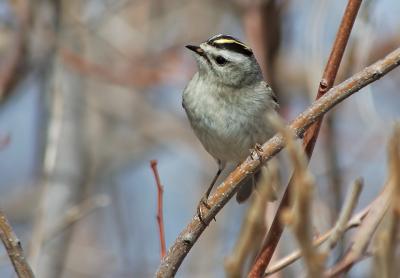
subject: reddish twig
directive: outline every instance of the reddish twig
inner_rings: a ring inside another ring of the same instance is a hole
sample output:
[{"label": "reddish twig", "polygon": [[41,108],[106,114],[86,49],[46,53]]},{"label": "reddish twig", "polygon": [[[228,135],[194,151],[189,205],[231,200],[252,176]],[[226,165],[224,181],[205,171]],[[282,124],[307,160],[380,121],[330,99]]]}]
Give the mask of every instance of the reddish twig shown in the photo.
[{"label": "reddish twig", "polygon": [[[175,274],[183,260],[207,226],[216,215],[237,191],[239,187],[240,182],[252,174],[260,168],[260,159],[265,163],[282,150],[286,144],[281,135],[275,135],[267,142],[262,146],[259,152],[259,159],[255,160],[250,156],[233,171],[215,191],[209,198],[208,202],[211,208],[203,214],[205,225],[200,221],[196,214],[177,238],[166,255],[162,260],[157,271],[157,277],[171,277]],[[345,99],[369,84],[377,80],[395,68],[400,65],[400,48],[398,48],[383,59],[364,69],[350,78],[328,91],[325,95],[315,102],[292,122],[289,127],[298,138],[302,138],[306,130],[321,117],[338,104]]]},{"label": "reddish twig", "polygon": [[[338,31],[330,56],[326,65],[324,73],[319,86],[316,98],[318,100],[320,98],[333,86],[343,54],[362,0],[349,0]],[[272,257],[283,231],[284,227],[280,220],[280,216],[283,210],[289,206],[290,195],[289,190],[294,182],[293,177],[296,175],[293,175],[286,189],[269,231],[255,262],[249,274],[249,277],[258,277],[262,276]],[[317,140],[323,117],[320,117],[305,133],[303,143],[306,155],[310,159],[312,155],[316,140]]]},{"label": "reddish twig", "polygon": [[5,215],[0,211],[0,237],[4,245],[10,259],[19,278],[33,278],[34,275],[30,267],[25,258],[23,250],[20,243],[7,219]]},{"label": "reddish twig", "polygon": [[0,138],[0,150],[3,149],[8,146],[11,141],[11,137],[10,134],[8,134],[4,135],[4,136]]},{"label": "reddish twig", "polygon": [[159,233],[161,249],[161,259],[166,255],[166,251],[165,234],[164,230],[163,211],[163,187],[161,183],[157,167],[157,161],[155,160],[151,160],[150,163],[155,179],[157,187],[158,196],[157,209],[157,220],[159,228]]}]

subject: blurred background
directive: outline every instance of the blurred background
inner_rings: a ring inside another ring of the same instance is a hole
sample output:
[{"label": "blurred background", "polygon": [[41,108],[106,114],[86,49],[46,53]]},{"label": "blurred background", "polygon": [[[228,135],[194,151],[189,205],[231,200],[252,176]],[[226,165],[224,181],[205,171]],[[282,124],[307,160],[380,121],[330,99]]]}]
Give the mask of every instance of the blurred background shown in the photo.
[{"label": "blurred background", "polygon": [[[156,218],[157,190],[149,162],[156,158],[164,193],[164,216],[167,248],[194,214],[199,200],[216,171],[216,164],[203,148],[192,132],[181,104],[181,92],[196,70],[195,60],[183,45],[198,44],[213,35],[221,33],[233,35],[251,46],[280,102],[280,114],[288,122],[309,105],[315,96],[321,76],[347,1],[289,0],[184,1],[172,0],[55,0],[0,0],[0,209],[5,212],[19,237],[37,277],[152,277],[159,263],[160,247]],[[386,177],[386,142],[394,121],[400,116],[398,90],[400,83],[400,72],[396,70],[339,105],[326,118],[311,163],[311,170],[318,186],[315,191],[314,222],[317,232],[325,231],[334,223],[349,184],[357,177],[363,176],[365,184],[358,209],[368,204],[380,190]],[[400,2],[395,0],[366,1],[362,5],[354,26],[336,84],[398,47],[400,40]],[[176,277],[224,277],[224,258],[231,252],[239,232],[246,206],[232,201],[222,211],[200,239],[182,265]],[[4,249],[0,247],[0,277],[14,277],[14,272]],[[298,247],[289,231],[279,245],[278,254],[283,255]],[[367,260],[352,269],[348,277],[365,277],[370,271],[370,264]],[[280,168],[283,184],[291,170],[283,155]],[[281,277],[292,277],[302,266],[301,262],[280,273]]]}]

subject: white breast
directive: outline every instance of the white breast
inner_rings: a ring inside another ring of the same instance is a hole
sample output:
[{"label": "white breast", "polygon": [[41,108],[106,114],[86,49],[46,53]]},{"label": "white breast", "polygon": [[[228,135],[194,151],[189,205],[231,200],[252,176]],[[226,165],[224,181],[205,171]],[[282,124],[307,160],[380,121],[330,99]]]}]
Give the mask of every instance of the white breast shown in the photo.
[{"label": "white breast", "polygon": [[[262,92],[258,89],[242,91],[232,89],[227,96],[215,93],[222,91],[217,88],[210,87],[209,84],[203,84],[199,86],[200,81],[196,74],[183,92],[183,104],[192,127],[195,133],[205,148],[214,158],[227,162],[239,162],[249,155],[249,149],[253,148],[256,143],[262,143],[268,139],[273,133],[266,117],[267,111],[273,111],[274,107],[270,105],[271,99],[271,93],[266,91]],[[247,92],[255,92],[250,94]]]}]

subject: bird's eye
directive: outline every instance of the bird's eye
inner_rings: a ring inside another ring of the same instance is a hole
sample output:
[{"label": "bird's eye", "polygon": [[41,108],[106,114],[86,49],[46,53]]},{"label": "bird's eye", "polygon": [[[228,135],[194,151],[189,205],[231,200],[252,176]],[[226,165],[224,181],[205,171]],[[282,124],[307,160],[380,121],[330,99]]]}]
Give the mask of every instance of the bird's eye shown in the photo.
[{"label": "bird's eye", "polygon": [[220,56],[217,56],[215,59],[216,63],[221,66],[225,65],[227,62],[227,61],[224,57]]}]

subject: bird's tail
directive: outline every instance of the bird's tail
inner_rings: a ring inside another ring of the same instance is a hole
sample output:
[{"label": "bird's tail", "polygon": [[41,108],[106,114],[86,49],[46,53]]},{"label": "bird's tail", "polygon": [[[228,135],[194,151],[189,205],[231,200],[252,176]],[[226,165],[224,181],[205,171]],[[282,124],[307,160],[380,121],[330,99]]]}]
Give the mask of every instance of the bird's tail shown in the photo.
[{"label": "bird's tail", "polygon": [[[242,203],[246,201],[251,195],[253,190],[258,184],[263,183],[262,180],[263,174],[263,170],[268,170],[263,168],[266,167],[262,165],[261,170],[258,171],[253,175],[243,180],[236,195],[236,199],[238,203]],[[269,184],[264,184],[264,186],[271,186],[273,187],[271,191],[271,197],[269,201],[273,201],[276,200],[275,187],[274,189],[275,185]]]}]

